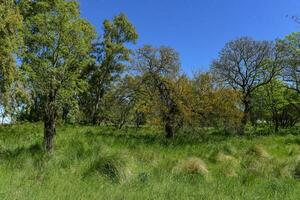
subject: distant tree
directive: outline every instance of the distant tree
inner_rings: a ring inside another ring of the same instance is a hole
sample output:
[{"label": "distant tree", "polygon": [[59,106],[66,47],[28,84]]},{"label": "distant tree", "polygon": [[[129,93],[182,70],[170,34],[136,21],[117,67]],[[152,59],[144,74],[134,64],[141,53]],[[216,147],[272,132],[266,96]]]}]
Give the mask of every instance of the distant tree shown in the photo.
[{"label": "distant tree", "polygon": [[133,109],[135,102],[135,91],[133,87],[134,87],[131,83],[131,77],[125,77],[109,91],[103,96],[103,113],[105,117],[104,121],[107,122],[111,123],[116,127],[120,129],[127,123],[131,120],[133,113]]},{"label": "distant tree", "polygon": [[257,119],[261,121],[271,122],[273,124],[275,132],[278,132],[279,128],[286,128],[294,126],[300,119],[300,97],[295,91],[287,89],[282,81],[274,79],[272,81],[256,90],[253,95],[253,109]]},{"label": "distant tree", "polygon": [[180,68],[179,57],[178,53],[171,48],[163,47],[157,49],[147,45],[137,50],[135,56],[133,63],[133,67],[138,75],[140,76],[142,81],[141,84],[145,84],[147,89],[151,94],[152,98],[157,102],[161,120],[163,124],[166,134],[166,138],[171,138],[175,136],[176,131],[180,126],[182,122],[182,112],[176,97],[175,83],[178,78],[179,68]]},{"label": "distant tree", "polygon": [[287,87],[291,89],[296,91],[299,95],[300,93],[300,32],[296,32],[291,34],[287,36],[286,37],[285,39],[278,41],[277,45],[280,49],[283,56],[284,69],[283,72],[283,80],[287,83]]},{"label": "distant tree", "polygon": [[[17,65],[16,59],[20,54],[20,49],[22,45],[22,18],[19,11],[18,7],[13,0],[2,0],[0,4],[0,110],[2,106],[2,115],[11,115],[13,111],[16,107],[16,101],[17,97],[21,94],[22,90],[20,79],[20,74]],[[3,120],[5,116],[1,116]]]},{"label": "distant tree", "polygon": [[28,80],[28,86],[35,95],[39,97],[39,102],[43,109],[44,133],[44,142],[45,150],[50,151],[53,146],[54,138],[56,131],[56,123],[57,117],[63,106],[68,102],[74,102],[77,94],[84,89],[85,84],[80,75],[86,66],[91,62],[90,53],[92,49],[92,41],[95,37],[95,33],[93,27],[85,20],[81,18],[77,1],[53,0],[38,0],[34,1],[30,1],[25,8],[31,11],[25,14],[25,35],[24,33],[25,50],[22,62],[22,68]]},{"label": "distant tree", "polygon": [[225,82],[235,90],[241,92],[241,99],[243,106],[243,116],[241,123],[240,132],[242,133],[246,124],[250,118],[251,108],[251,100],[253,91],[262,86],[270,82],[274,76],[278,73],[279,69],[275,61],[277,60],[272,43],[265,41],[256,41],[246,37],[244,37],[227,43],[220,53],[219,58],[212,63],[212,71],[216,77]]},{"label": "distant tree", "polygon": [[194,115],[194,126],[199,124],[203,127],[218,127],[226,129],[226,130],[235,131],[237,127],[237,125],[240,121],[241,113],[238,108],[239,96],[239,92],[233,90],[216,81],[212,74],[208,73],[196,73],[193,78],[191,82],[192,86],[192,91],[189,93],[193,96],[189,98],[189,102],[188,104],[192,111]]},{"label": "distant tree", "polygon": [[102,99],[105,94],[110,88],[115,80],[119,78],[125,67],[125,63],[129,61],[131,52],[126,46],[127,43],[135,43],[138,37],[138,36],[134,27],[127,18],[124,14],[121,14],[117,16],[111,21],[107,20],[103,21],[103,26],[104,32],[102,38],[98,39],[101,40],[95,44],[93,55],[96,59],[95,58],[96,62],[90,66],[90,68],[86,75],[89,85],[87,92],[82,95],[81,102],[81,107],[86,115],[85,115],[89,122],[95,124],[99,123],[99,119],[101,121],[101,103]]}]

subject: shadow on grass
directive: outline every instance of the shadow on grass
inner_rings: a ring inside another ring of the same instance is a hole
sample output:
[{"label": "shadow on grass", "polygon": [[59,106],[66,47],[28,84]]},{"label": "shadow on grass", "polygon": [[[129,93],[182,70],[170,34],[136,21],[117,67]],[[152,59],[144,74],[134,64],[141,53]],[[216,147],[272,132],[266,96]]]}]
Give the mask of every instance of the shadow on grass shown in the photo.
[{"label": "shadow on grass", "polygon": [[17,158],[22,155],[25,154],[29,154],[34,155],[39,154],[43,152],[43,150],[40,144],[36,143],[37,144],[33,144],[27,147],[19,147],[15,149],[1,149],[0,152],[0,157],[1,159],[12,158]]},{"label": "shadow on grass", "polygon": [[200,131],[187,133],[185,132],[179,132],[174,138],[170,139],[165,138],[162,132],[155,134],[154,133],[148,134],[144,134],[142,129],[138,131],[126,131],[126,132],[118,130],[112,131],[107,131],[103,130],[95,132],[91,131],[87,131],[84,133],[87,138],[91,139],[95,137],[112,138],[114,142],[118,142],[123,144],[135,142],[141,144],[149,145],[158,144],[164,146],[175,146],[173,145],[180,146],[201,144],[208,143],[220,143],[218,142],[229,140],[234,137],[242,137],[237,135],[229,134],[222,134],[216,131],[214,132],[206,132],[202,130]]},{"label": "shadow on grass", "polygon": [[116,156],[107,156],[105,157],[100,157],[91,163],[91,164],[82,177],[87,178],[92,176],[99,175],[101,176],[112,183],[120,183],[121,180],[125,178],[125,162]]},{"label": "shadow on grass", "polygon": [[23,168],[25,163],[27,159],[32,159],[33,166],[36,168],[40,168],[42,165],[44,156],[44,152],[42,147],[40,144],[36,143],[31,145],[27,147],[19,147],[15,149],[0,149],[0,160],[6,164],[6,165],[11,167],[14,168]]},{"label": "shadow on grass", "polygon": [[161,142],[165,139],[160,135],[142,135],[129,133],[111,132],[107,132],[103,131],[97,132],[87,131],[86,133],[85,131],[85,136],[89,138],[92,138],[100,136],[100,137],[111,138],[121,142],[123,142],[125,143],[129,141],[136,141],[144,144],[148,144],[163,143]]},{"label": "shadow on grass", "polygon": [[295,144],[300,145],[300,138],[289,138],[285,139],[285,144]]}]

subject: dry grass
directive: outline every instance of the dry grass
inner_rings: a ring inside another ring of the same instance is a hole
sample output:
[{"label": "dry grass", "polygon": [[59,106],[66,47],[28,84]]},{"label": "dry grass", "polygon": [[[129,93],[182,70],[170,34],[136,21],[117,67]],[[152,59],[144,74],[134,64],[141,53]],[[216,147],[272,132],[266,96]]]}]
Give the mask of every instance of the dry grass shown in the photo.
[{"label": "dry grass", "polygon": [[182,174],[198,174],[203,176],[204,177],[208,177],[209,175],[209,171],[206,164],[199,158],[195,157],[191,157],[187,159],[181,161],[174,167],[173,172],[177,174],[179,173]]},{"label": "dry grass", "polygon": [[232,156],[231,155],[227,155],[222,152],[219,152],[216,157],[215,159],[220,167],[221,173],[225,175],[225,176],[232,177],[237,177],[238,175],[237,173],[239,166],[240,165],[238,160]]},{"label": "dry grass", "polygon": [[253,145],[255,146],[250,147],[247,152],[248,155],[253,155],[259,158],[268,158],[272,157],[270,155],[264,147],[260,145]]},{"label": "dry grass", "polygon": [[298,155],[287,161],[283,168],[281,169],[280,174],[282,177],[286,177],[291,178],[300,179],[300,155]]}]

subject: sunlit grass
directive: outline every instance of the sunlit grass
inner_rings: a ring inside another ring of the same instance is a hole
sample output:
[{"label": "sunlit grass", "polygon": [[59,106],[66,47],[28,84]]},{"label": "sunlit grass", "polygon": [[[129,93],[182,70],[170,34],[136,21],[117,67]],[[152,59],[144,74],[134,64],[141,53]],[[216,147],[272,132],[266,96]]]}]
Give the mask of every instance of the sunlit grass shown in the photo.
[{"label": "sunlit grass", "polygon": [[179,134],[178,138],[171,142],[164,139],[161,131],[154,127],[145,127],[137,131],[133,128],[126,128],[119,130],[109,127],[76,126],[70,125],[58,127],[54,152],[50,155],[44,154],[42,147],[43,132],[41,124],[25,124],[0,128],[0,199],[161,199],[298,199],[300,195],[300,149],[299,145],[300,136],[290,134],[282,136],[278,135],[262,136],[223,136],[210,130],[191,132],[187,131]]}]

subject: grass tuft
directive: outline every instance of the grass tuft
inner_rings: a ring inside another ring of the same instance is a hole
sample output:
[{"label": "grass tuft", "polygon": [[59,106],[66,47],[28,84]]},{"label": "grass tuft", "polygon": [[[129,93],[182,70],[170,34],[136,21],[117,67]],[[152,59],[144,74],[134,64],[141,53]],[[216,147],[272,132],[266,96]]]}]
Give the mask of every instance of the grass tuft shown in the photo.
[{"label": "grass tuft", "polygon": [[255,156],[259,158],[270,158],[270,155],[264,147],[260,145],[254,145],[250,147],[246,153],[246,154]]},{"label": "grass tuft", "polygon": [[224,154],[223,152],[219,152],[216,157],[215,159],[220,168],[222,174],[229,177],[236,177],[238,176],[238,172],[240,164],[238,160],[232,156]]},{"label": "grass tuft", "polygon": [[183,160],[181,160],[173,170],[174,173],[187,174],[198,174],[204,177],[206,177],[209,175],[209,171],[206,164],[199,158],[195,157],[190,157],[190,158]]},{"label": "grass tuft", "polygon": [[131,175],[131,171],[127,168],[125,161],[124,161],[118,156],[112,155],[114,156],[106,156],[100,157],[91,163],[90,167],[88,169],[84,175],[85,177],[93,175],[98,175],[112,182],[117,183],[123,182]]}]

